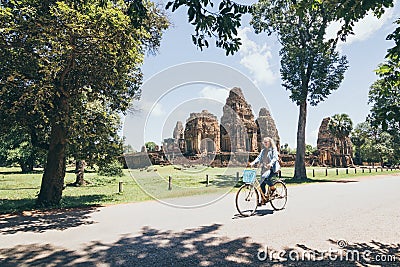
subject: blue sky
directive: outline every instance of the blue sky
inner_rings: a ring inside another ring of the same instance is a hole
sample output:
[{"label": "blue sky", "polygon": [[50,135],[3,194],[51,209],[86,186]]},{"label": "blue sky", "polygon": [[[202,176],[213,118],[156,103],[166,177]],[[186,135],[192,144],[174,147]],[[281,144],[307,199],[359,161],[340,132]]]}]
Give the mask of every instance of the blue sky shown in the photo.
[{"label": "blue sky", "polygon": [[[289,93],[282,87],[279,72],[280,65],[279,46],[276,37],[263,34],[256,35],[248,23],[244,22],[239,32],[243,44],[240,51],[233,56],[226,56],[223,50],[215,47],[213,41],[208,49],[201,51],[194,46],[190,38],[194,27],[187,22],[187,16],[183,8],[173,13],[167,13],[173,25],[165,32],[158,55],[152,56],[147,56],[142,68],[145,83],[158,73],[172,66],[188,62],[201,61],[208,61],[224,64],[236,69],[246,76],[256,85],[266,98],[267,106],[274,118],[281,140],[281,144],[288,143],[291,148],[296,147],[296,139],[298,116],[298,108],[289,98]],[[347,113],[353,121],[354,125],[364,121],[369,112],[368,99],[368,91],[370,86],[377,78],[374,72],[378,65],[383,62],[387,49],[393,46],[393,42],[386,40],[386,36],[394,30],[395,26],[393,22],[399,17],[400,11],[399,1],[396,1],[394,8],[387,10],[382,18],[378,19],[370,15],[355,25],[355,35],[349,37],[346,43],[341,43],[339,47],[342,54],[347,56],[349,63],[349,68],[339,89],[331,94],[326,100],[315,107],[308,106],[306,134],[306,143],[316,146],[318,129],[323,118],[339,113]],[[173,126],[177,120],[185,121],[189,116],[189,112],[199,112],[203,109],[208,109],[220,118],[222,114],[222,106],[228,92],[224,87],[203,82],[196,84],[181,86],[162,97],[152,108],[150,119],[154,121],[156,125],[162,125],[162,129],[156,126],[148,125],[146,129],[145,141],[154,141],[160,145],[163,138],[172,136]],[[124,132],[128,142],[138,150],[143,141],[130,136],[133,131],[141,131],[128,122],[125,126]],[[257,118],[259,107],[248,99],[254,110],[255,117]],[[242,88],[247,99],[249,95],[249,88]],[[216,100],[207,102],[200,99],[193,99],[202,97]],[[231,83],[235,85],[235,77],[227,77]],[[334,31],[335,25],[330,28]]]}]

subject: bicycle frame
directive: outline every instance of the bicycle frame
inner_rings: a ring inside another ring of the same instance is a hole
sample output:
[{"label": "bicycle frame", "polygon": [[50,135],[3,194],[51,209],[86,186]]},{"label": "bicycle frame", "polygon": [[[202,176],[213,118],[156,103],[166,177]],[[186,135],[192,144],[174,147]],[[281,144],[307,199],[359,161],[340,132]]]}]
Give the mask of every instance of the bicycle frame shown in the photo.
[{"label": "bicycle frame", "polygon": [[[271,193],[270,187],[267,183],[266,188],[266,194],[263,193],[261,187],[261,185],[258,179],[256,178],[253,183],[250,184],[255,187],[257,189],[258,193],[261,197],[264,202],[267,202],[271,200],[270,191]],[[283,182],[283,181],[279,179],[275,181]]]},{"label": "bicycle frame", "polygon": [[[264,202],[268,202],[269,200],[269,198],[266,198],[265,194],[262,191],[261,186],[257,178],[256,178],[252,184],[251,185],[255,187],[258,193],[261,197]],[[269,185],[268,188],[268,194],[266,195],[269,195]]]}]

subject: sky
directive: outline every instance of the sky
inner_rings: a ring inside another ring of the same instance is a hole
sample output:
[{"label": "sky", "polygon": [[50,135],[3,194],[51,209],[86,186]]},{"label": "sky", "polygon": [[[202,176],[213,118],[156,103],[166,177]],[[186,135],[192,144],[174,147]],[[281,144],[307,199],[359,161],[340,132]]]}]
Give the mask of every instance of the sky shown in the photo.
[{"label": "sky", "polygon": [[[126,118],[123,131],[126,138],[126,142],[138,150],[147,141],[153,141],[160,145],[164,138],[171,137],[176,121],[181,120],[184,125],[191,112],[201,112],[204,108],[216,115],[220,121],[224,104],[230,88],[240,86],[246,99],[252,106],[256,118],[261,107],[267,107],[273,116],[279,133],[281,145],[287,143],[292,148],[296,148],[296,140],[298,117],[298,106],[289,99],[290,93],[283,88],[279,70],[280,66],[279,45],[276,36],[268,36],[264,33],[256,35],[248,23],[249,17],[245,17],[238,34],[242,41],[241,49],[233,56],[226,56],[224,50],[215,47],[214,42],[210,42],[210,47],[201,51],[192,43],[191,36],[194,31],[193,26],[188,23],[185,9],[181,8],[173,13],[166,11],[173,25],[164,34],[158,53],[154,55],[147,55],[142,68],[144,79],[142,100],[135,104],[139,111],[133,115]],[[319,126],[324,118],[340,113],[347,113],[355,125],[364,121],[369,112],[368,99],[369,86],[377,79],[374,71],[383,60],[388,48],[393,47],[394,43],[385,39],[395,28],[394,21],[400,17],[400,3],[396,0],[395,7],[387,10],[379,20],[370,14],[355,25],[355,35],[350,36],[345,43],[338,44],[340,53],[347,56],[349,67],[338,90],[332,92],[328,98],[314,107],[308,105],[306,132],[306,143],[316,146]],[[218,72],[219,66],[211,65],[204,70],[205,75],[200,77],[192,73],[200,70],[195,68],[191,72],[185,63],[204,62],[222,64],[228,69]],[[331,25],[326,36],[332,36],[338,25]]]}]

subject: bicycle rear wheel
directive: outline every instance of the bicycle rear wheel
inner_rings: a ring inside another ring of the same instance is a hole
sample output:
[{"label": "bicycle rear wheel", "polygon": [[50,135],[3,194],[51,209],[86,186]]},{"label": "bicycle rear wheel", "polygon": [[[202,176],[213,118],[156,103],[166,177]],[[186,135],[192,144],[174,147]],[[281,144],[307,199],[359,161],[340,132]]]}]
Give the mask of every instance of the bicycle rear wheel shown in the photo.
[{"label": "bicycle rear wheel", "polygon": [[243,185],[242,185],[236,195],[236,207],[239,213],[243,216],[250,216],[255,213],[259,201],[259,197],[256,189],[253,185],[247,184]]},{"label": "bicycle rear wheel", "polygon": [[274,186],[276,189],[273,194],[270,198],[271,206],[272,206],[274,210],[280,210],[284,209],[285,206],[287,201],[287,190],[286,186],[283,182],[279,181],[278,181],[274,183]]}]

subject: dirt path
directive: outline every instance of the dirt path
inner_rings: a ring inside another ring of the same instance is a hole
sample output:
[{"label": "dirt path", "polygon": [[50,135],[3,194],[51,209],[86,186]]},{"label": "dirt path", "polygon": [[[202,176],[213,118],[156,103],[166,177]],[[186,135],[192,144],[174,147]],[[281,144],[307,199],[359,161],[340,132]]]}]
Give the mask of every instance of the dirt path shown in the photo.
[{"label": "dirt path", "polygon": [[[36,214],[24,216],[0,218],[0,266],[193,266],[256,266],[260,265],[273,266],[358,266],[372,263],[378,266],[400,266],[400,176],[386,176],[381,178],[344,183],[322,183],[290,187],[287,209],[275,213],[270,206],[263,207],[251,218],[243,218],[238,216],[234,203],[235,194],[229,194],[219,201],[205,207],[190,209],[181,209],[172,207],[153,201],[63,212]],[[213,196],[197,196],[187,198],[188,203],[195,198],[213,198]],[[268,258],[264,260],[263,250],[268,250]],[[355,259],[350,259],[348,252],[352,252]],[[303,256],[312,260],[301,260]],[[339,246],[345,246],[346,251]]]}]

